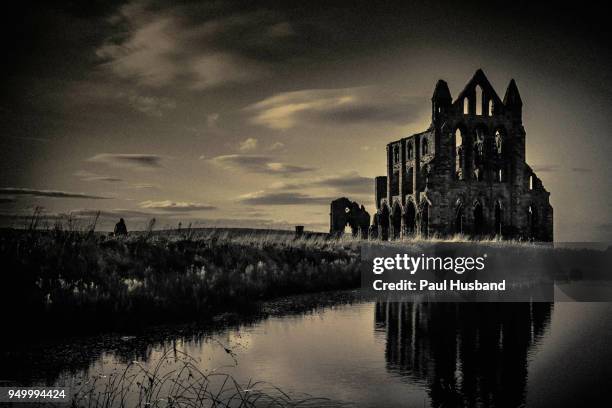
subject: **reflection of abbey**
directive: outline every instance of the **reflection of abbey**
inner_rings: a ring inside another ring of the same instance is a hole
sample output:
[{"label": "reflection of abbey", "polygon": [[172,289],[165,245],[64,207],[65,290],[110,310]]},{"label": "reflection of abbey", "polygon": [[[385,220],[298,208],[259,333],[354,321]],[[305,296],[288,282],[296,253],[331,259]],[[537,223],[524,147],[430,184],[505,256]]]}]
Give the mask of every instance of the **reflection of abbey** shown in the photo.
[{"label": "reflection of abbey", "polygon": [[473,236],[488,236],[499,235],[504,237],[548,241],[553,240],[553,210],[549,202],[549,194],[525,160],[525,131],[522,124],[522,102],[514,79],[510,82],[502,102],[482,71],[478,70],[454,102],[446,82],[440,79],[436,85],[432,99],[432,123],[426,131],[387,144],[387,175],[375,178],[375,197],[377,209],[371,233],[384,239],[410,235],[418,232],[425,236],[434,234],[445,236],[460,233]]}]

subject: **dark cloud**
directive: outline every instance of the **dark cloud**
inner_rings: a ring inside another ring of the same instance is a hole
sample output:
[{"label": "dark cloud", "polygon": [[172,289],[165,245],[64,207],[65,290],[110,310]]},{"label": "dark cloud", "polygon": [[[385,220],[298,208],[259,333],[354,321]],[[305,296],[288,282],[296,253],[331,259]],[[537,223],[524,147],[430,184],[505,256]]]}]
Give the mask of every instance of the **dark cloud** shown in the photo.
[{"label": "dark cloud", "polygon": [[301,116],[306,120],[314,119],[345,124],[353,124],[363,122],[380,122],[404,124],[413,120],[426,104],[420,103],[408,103],[402,104],[389,102],[379,105],[366,102],[355,103],[351,106],[343,106],[335,107],[315,113],[311,112],[306,112]]},{"label": "dark cloud", "polygon": [[7,187],[5,188],[0,188],[0,195],[27,196],[43,197],[62,198],[94,199],[108,199],[112,197],[106,197],[87,194],[62,191],[54,190],[41,190],[25,188],[17,188]]},{"label": "dark cloud", "polygon": [[226,168],[241,169],[259,173],[275,175],[285,175],[308,172],[316,169],[308,166],[295,165],[279,162],[270,156],[262,155],[231,154],[214,157],[208,161]]},{"label": "dark cloud", "polygon": [[95,217],[99,215],[100,217],[113,218],[125,217],[138,218],[151,218],[152,214],[148,212],[126,209],[99,210],[93,209],[75,209],[64,215],[68,215],[80,217]]},{"label": "dark cloud", "polygon": [[163,156],[153,154],[120,154],[100,153],[86,160],[90,162],[101,163],[113,166],[124,167],[149,168],[149,169],[162,167]]},{"label": "dark cloud", "polygon": [[217,207],[211,205],[199,203],[187,202],[179,202],[168,200],[164,200],[162,201],[145,201],[140,203],[140,207],[145,209],[158,210],[166,212],[176,212],[183,213],[181,212],[202,211],[208,211],[217,209]]},{"label": "dark cloud", "polygon": [[317,197],[298,192],[257,192],[244,195],[239,198],[240,203],[248,205],[298,205],[321,204],[328,204],[333,199],[329,197]]},{"label": "dark cloud", "polygon": [[271,186],[277,190],[298,190],[317,187],[330,188],[342,193],[369,194],[373,191],[373,178],[360,176],[356,171],[335,176],[325,177],[310,180],[296,181],[298,182],[276,183]]},{"label": "dark cloud", "polygon": [[350,193],[357,193],[370,194],[373,190],[373,179],[368,177],[364,177],[354,173],[343,176],[338,176],[325,178],[314,183],[315,186],[330,187],[337,189],[339,191],[344,191]]},{"label": "dark cloud", "polygon": [[226,84],[252,81],[270,75],[271,63],[289,58],[293,50],[294,32],[291,24],[283,19],[282,13],[263,8],[244,7],[247,5],[193,2],[168,3],[164,4],[141,0],[122,6],[111,20],[118,31],[122,32],[122,36],[110,36],[96,51],[97,56],[104,61],[104,66],[118,78],[129,79],[147,87],[181,86],[193,89],[204,89]]},{"label": "dark cloud", "polygon": [[4,204],[15,203],[16,201],[16,199],[15,198],[7,197],[0,197],[0,204]]},{"label": "dark cloud", "polygon": [[50,141],[50,139],[46,138],[38,137],[18,136],[9,136],[11,139],[27,141],[43,143],[46,143]]}]

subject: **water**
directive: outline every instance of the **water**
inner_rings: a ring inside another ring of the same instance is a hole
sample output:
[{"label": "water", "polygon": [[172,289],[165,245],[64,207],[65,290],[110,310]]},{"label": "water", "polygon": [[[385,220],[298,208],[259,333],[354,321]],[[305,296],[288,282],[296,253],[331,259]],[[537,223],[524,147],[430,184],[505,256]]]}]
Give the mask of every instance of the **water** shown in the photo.
[{"label": "water", "polygon": [[459,304],[439,303],[382,303],[359,301],[333,303],[304,313],[275,316],[251,323],[226,328],[213,334],[172,334],[160,340],[150,336],[132,337],[112,337],[102,341],[54,345],[52,355],[31,354],[30,362],[3,357],[2,379],[37,377],[36,383],[75,385],[88,378],[106,378],[114,372],[121,372],[131,360],[146,367],[153,367],[163,358],[168,359],[160,371],[167,372],[181,366],[178,357],[183,352],[193,357],[198,368],[207,372],[218,371],[230,374],[244,385],[250,380],[266,381],[295,396],[312,395],[365,407],[522,406],[583,406],[612,384],[612,303]]}]

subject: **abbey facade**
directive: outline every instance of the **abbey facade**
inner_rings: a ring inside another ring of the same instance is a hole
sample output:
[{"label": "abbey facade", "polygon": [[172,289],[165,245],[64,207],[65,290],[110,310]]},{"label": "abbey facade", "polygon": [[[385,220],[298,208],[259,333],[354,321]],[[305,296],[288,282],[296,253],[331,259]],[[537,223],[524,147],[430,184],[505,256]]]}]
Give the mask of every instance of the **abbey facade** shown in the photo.
[{"label": "abbey facade", "polygon": [[480,237],[500,236],[506,238],[540,241],[553,241],[553,209],[549,202],[549,193],[526,161],[525,141],[526,135],[522,122],[522,102],[515,80],[511,81],[502,100],[494,90],[482,70],[478,70],[454,101],[446,82],[440,79],[436,85],[432,99],[432,123],[426,131],[389,143],[386,148],[387,158],[387,175],[375,178],[375,199],[377,210],[369,234],[385,240],[418,234],[424,236],[438,235],[443,237],[458,234]]}]

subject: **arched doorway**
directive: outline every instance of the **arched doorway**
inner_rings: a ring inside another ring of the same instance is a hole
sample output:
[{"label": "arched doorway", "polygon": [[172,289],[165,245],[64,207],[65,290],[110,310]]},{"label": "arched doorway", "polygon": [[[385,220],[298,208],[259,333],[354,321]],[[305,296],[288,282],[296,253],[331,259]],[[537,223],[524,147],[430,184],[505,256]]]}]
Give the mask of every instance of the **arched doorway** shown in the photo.
[{"label": "arched doorway", "polygon": [[416,209],[411,200],[407,202],[404,217],[405,235],[414,235],[415,231],[416,221]]},{"label": "arched doorway", "polygon": [[500,201],[496,201],[495,205],[494,214],[495,235],[502,237],[503,221],[503,210]]},{"label": "arched doorway", "polygon": [[474,206],[473,214],[474,224],[474,235],[479,236],[485,233],[485,224],[484,219],[483,208],[480,202],[476,202]]},{"label": "arched doorway", "polygon": [[429,205],[426,201],[421,208],[420,221],[420,233],[421,237],[426,238],[428,238],[429,234]]},{"label": "arched doorway", "polygon": [[463,212],[463,206],[460,202],[456,207],[454,226],[454,230],[456,234],[463,234],[464,217]]},{"label": "arched doorway", "polygon": [[401,206],[396,202],[393,207],[393,211],[391,219],[392,225],[392,231],[391,231],[393,240],[394,239],[396,239],[400,238],[401,232]]},{"label": "arched doorway", "polygon": [[353,230],[350,224],[347,222],[344,227],[343,232],[343,234],[344,236],[353,235]]}]

